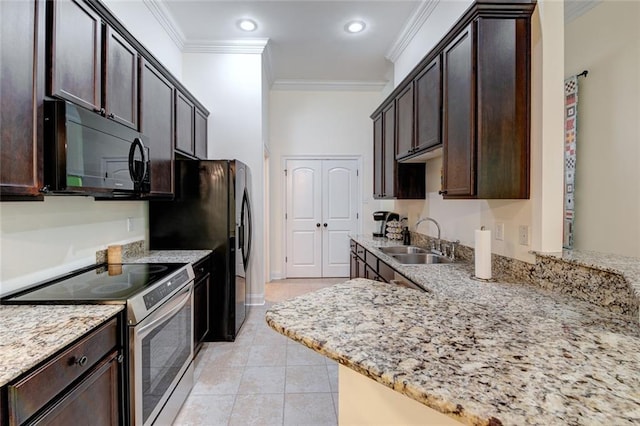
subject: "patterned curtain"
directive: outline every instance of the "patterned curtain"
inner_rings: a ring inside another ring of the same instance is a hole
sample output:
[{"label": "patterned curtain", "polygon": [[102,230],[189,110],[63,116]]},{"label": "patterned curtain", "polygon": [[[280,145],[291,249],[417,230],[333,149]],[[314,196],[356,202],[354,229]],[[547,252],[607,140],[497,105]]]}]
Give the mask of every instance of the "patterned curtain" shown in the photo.
[{"label": "patterned curtain", "polygon": [[567,249],[572,249],[574,242],[574,223],[575,215],[574,202],[576,159],[577,117],[578,89],[578,76],[574,76],[565,80],[564,88],[565,90],[565,139],[564,162],[564,212],[563,247]]}]

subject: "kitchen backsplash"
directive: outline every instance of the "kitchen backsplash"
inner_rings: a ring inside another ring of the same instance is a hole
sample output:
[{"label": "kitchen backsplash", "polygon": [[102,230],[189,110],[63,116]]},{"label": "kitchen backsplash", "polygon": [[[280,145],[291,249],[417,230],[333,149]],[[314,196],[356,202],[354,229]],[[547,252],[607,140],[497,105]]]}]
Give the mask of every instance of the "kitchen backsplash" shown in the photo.
[{"label": "kitchen backsplash", "polygon": [[[122,258],[133,257],[141,255],[145,252],[145,244],[144,240],[141,240],[122,245]],[[96,251],[96,264],[101,264],[107,262],[107,249]]]}]

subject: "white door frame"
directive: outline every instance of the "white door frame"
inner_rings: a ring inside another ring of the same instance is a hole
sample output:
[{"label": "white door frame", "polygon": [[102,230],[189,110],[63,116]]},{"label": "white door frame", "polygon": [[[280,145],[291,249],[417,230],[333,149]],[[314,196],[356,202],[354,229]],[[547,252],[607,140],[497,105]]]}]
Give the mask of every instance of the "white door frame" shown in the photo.
[{"label": "white door frame", "polygon": [[287,180],[285,174],[285,170],[287,170],[287,162],[290,160],[353,160],[357,161],[358,168],[357,185],[357,233],[362,234],[362,200],[363,189],[362,187],[364,179],[362,177],[362,155],[286,155],[281,157],[281,186],[283,194],[282,201],[282,210],[284,213],[281,218],[282,224],[282,232],[281,245],[282,260],[281,269],[283,272],[283,278],[287,278],[287,267],[285,260],[287,256],[287,225],[285,215],[287,212]]}]

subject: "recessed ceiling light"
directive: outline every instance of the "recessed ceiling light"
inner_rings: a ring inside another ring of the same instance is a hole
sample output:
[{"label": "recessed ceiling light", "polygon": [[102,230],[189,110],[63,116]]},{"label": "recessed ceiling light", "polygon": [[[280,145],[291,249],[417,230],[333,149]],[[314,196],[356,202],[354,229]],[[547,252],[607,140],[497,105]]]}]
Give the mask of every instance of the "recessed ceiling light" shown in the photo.
[{"label": "recessed ceiling light", "polygon": [[349,21],[345,26],[345,30],[349,33],[357,33],[361,32],[365,29],[366,25],[363,21]]},{"label": "recessed ceiling light", "polygon": [[249,32],[253,31],[257,29],[257,25],[256,22],[250,19],[242,19],[237,22],[238,27],[242,30]]}]

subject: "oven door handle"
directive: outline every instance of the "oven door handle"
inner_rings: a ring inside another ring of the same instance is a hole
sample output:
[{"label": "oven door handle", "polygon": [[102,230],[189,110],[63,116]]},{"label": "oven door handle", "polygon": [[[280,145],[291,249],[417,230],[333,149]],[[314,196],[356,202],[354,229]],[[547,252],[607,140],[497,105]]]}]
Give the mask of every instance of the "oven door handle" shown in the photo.
[{"label": "oven door handle", "polygon": [[193,288],[193,284],[189,283],[183,291],[181,292],[185,294],[180,300],[176,300],[180,294],[178,293],[175,295],[165,304],[142,321],[136,328],[140,327],[136,333],[139,339],[143,338],[152,331],[158,323],[170,317],[181,309],[186,304],[187,304],[192,294]]}]

